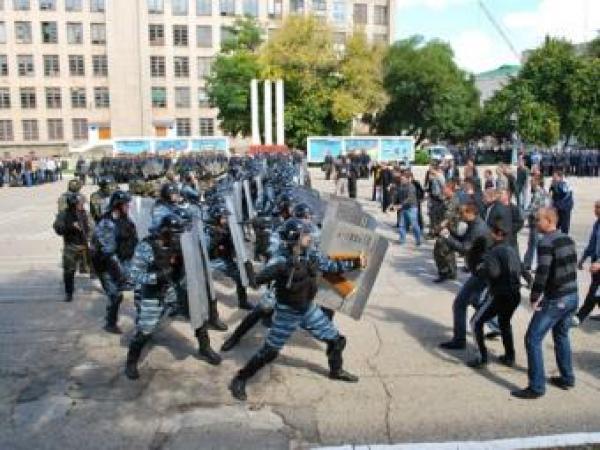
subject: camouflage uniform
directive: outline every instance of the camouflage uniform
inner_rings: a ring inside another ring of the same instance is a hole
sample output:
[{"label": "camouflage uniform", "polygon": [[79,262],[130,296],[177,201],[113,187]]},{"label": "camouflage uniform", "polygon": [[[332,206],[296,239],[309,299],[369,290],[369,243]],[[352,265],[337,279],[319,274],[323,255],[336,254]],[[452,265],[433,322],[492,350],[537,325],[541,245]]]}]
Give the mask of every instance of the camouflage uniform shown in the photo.
[{"label": "camouflage uniform", "polygon": [[111,193],[110,189],[104,190],[100,189],[93,193],[90,198],[90,211],[91,215],[96,223],[98,223],[103,215],[107,212],[108,206],[109,201]]},{"label": "camouflage uniform", "polygon": [[[457,275],[457,269],[456,254],[449,246],[446,239],[440,236],[435,243],[433,253],[435,263],[440,277],[454,279]],[[447,224],[448,229],[452,234],[456,233],[458,224],[460,220],[459,211],[459,204],[455,195],[452,198],[444,200],[444,220]]]}]

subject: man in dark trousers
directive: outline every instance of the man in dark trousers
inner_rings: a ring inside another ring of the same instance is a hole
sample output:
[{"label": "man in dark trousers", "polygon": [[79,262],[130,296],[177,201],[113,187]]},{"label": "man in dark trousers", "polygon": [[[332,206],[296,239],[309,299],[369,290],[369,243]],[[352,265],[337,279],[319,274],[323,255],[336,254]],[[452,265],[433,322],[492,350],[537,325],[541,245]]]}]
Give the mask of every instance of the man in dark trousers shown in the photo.
[{"label": "man in dark trousers", "polygon": [[558,213],[552,208],[543,208],[538,211],[537,220],[538,230],[544,235],[538,246],[538,264],[532,289],[530,299],[534,313],[529,325],[525,339],[528,361],[528,385],[525,389],[513,391],[511,395],[523,399],[535,399],[544,395],[546,382],[542,346],[544,338],[548,332],[552,330],[556,360],[560,375],[550,378],[551,384],[565,391],[575,386],[575,377],[573,369],[569,335],[573,315],[578,305],[577,268],[577,255],[575,243],[570,237],[557,229]]},{"label": "man in dark trousers", "polygon": [[595,202],[595,212],[596,220],[587,246],[583,253],[578,265],[578,269],[583,271],[583,265],[589,257],[592,263],[590,269],[592,279],[590,287],[585,299],[584,303],[577,314],[574,318],[575,323],[578,324],[584,321],[594,308],[596,306],[600,306],[600,216],[600,200]]},{"label": "man in dark trousers", "polygon": [[552,184],[550,188],[550,192],[553,206],[556,210],[558,214],[558,227],[563,233],[568,234],[570,229],[571,215],[574,205],[573,193],[571,187],[565,179],[562,171],[558,170],[553,175],[552,180]]}]

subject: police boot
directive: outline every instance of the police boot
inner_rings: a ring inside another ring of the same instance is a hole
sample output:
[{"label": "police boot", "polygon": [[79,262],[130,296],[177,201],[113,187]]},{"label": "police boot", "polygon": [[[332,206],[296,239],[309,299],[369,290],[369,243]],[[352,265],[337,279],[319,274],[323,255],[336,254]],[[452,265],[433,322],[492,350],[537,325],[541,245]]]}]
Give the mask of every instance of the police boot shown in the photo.
[{"label": "police boot", "polygon": [[71,271],[64,271],[63,276],[64,283],[65,289],[65,302],[71,302],[73,298],[74,288],[74,282],[75,272]]},{"label": "police boot", "polygon": [[121,334],[122,332],[117,324],[118,318],[119,307],[122,300],[122,293],[117,298],[111,301],[107,307],[106,322],[104,330],[110,333],[117,334]]},{"label": "police boot", "polygon": [[220,355],[213,350],[210,345],[210,341],[206,324],[204,326],[196,330],[195,334],[198,341],[199,347],[198,353],[200,358],[212,365],[218,365],[221,363],[221,359]]},{"label": "police boot", "polygon": [[139,378],[139,374],[137,365],[143,348],[149,337],[138,331],[130,343],[127,358],[125,372],[126,375],[129,379],[134,380]]},{"label": "police boot", "polygon": [[276,349],[265,344],[248,362],[237,374],[232,380],[229,387],[233,397],[241,401],[245,401],[247,397],[245,389],[247,380],[257,373],[260,369],[275,359],[278,355],[279,351]]},{"label": "police boot", "polygon": [[257,324],[260,319],[262,315],[262,310],[259,308],[254,308],[242,321],[234,331],[232,335],[226,340],[222,346],[221,351],[225,352],[229,351],[235,347],[246,333]]},{"label": "police boot", "polygon": [[246,289],[244,286],[238,285],[236,289],[237,291],[238,301],[238,305],[240,309],[248,310],[252,310],[253,308],[252,304],[248,302]]},{"label": "police boot", "polygon": [[214,330],[221,331],[227,331],[228,328],[227,325],[220,320],[217,307],[217,300],[213,301],[209,301],[209,324]]},{"label": "police boot", "polygon": [[327,353],[330,369],[329,378],[352,383],[358,382],[358,377],[342,369],[343,363],[342,353],[346,345],[346,341],[345,337],[340,335],[335,339],[327,342]]}]

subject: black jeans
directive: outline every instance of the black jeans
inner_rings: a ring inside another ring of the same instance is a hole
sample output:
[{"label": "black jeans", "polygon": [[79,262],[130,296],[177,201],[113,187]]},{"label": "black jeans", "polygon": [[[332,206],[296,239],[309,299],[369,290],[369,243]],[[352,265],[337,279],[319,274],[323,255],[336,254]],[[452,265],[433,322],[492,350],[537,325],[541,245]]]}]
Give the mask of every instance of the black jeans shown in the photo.
[{"label": "black jeans", "polygon": [[505,296],[489,297],[477,312],[473,319],[473,331],[480,353],[482,360],[487,361],[487,351],[483,329],[485,323],[497,315],[503,344],[505,349],[505,354],[507,358],[514,360],[515,356],[514,342],[512,332],[511,321],[512,317],[520,302],[520,294],[518,291]]},{"label": "black jeans", "polygon": [[577,316],[580,322],[586,319],[589,314],[591,313],[595,306],[600,306],[600,296],[597,296],[596,293],[600,285],[600,272],[597,272],[592,275],[592,281],[587,295],[583,304],[579,310]]}]

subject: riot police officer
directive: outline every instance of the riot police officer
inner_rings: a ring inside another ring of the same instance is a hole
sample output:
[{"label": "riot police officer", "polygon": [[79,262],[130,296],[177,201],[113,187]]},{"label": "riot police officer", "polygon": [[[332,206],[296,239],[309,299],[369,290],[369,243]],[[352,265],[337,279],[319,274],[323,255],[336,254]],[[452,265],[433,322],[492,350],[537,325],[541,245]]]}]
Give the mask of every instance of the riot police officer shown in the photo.
[{"label": "riot police officer", "polygon": [[129,287],[129,268],[138,239],[135,226],[128,215],[129,204],[132,197],[126,192],[117,189],[111,196],[109,204],[109,210],[102,218],[95,229],[92,240],[93,248],[93,259],[95,268],[108,299],[106,318],[105,331],[117,334],[122,333],[117,325],[119,307],[123,297],[122,292]]}]

